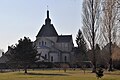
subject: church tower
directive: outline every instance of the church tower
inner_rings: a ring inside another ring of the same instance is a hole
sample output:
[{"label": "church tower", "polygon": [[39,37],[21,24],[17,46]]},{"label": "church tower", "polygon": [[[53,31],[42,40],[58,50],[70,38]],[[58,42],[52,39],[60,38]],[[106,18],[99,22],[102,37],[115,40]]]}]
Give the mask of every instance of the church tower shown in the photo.
[{"label": "church tower", "polygon": [[45,23],[40,30],[36,37],[57,37],[58,35],[58,34],[55,29],[53,25],[52,23],[51,25],[51,19],[49,17],[49,11],[47,9],[47,18],[45,19]]}]

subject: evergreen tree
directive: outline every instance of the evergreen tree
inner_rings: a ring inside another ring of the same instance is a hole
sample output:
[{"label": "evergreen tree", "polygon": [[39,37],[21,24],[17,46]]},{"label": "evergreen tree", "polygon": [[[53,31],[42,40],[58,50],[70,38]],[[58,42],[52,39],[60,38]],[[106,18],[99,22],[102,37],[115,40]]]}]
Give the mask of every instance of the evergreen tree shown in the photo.
[{"label": "evergreen tree", "polygon": [[12,62],[23,67],[25,71],[25,73],[27,73],[27,69],[30,65],[34,63],[36,58],[37,50],[36,51],[34,44],[33,46],[33,42],[29,39],[30,38],[24,37],[24,39],[20,39],[18,42],[18,44],[15,44],[17,45],[11,47],[11,54],[9,56],[10,62]]},{"label": "evergreen tree", "polygon": [[87,59],[87,53],[86,55],[87,50],[86,46],[86,42],[80,29],[79,30],[76,38],[76,42],[78,46],[77,48],[76,55],[77,62],[82,61],[88,60]]},{"label": "evergreen tree", "polygon": [[86,42],[84,38],[81,30],[79,29],[76,39],[76,44],[77,42],[78,48],[83,52],[81,53],[86,53],[87,48],[86,47]]}]

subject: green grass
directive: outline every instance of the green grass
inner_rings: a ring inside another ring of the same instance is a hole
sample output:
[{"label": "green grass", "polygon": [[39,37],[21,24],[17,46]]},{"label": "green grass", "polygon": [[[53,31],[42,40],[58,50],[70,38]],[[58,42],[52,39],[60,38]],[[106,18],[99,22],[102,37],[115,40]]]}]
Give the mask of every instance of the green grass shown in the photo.
[{"label": "green grass", "polygon": [[[0,73],[0,80],[99,80],[96,78],[96,74],[89,72],[91,71],[86,71],[85,75],[84,72],[79,70],[74,71],[70,70],[68,70],[65,74],[63,70],[62,69],[59,73],[59,70],[43,70],[45,71],[41,70],[36,70],[34,71],[28,71],[28,74],[24,74],[24,73],[23,71],[19,72],[12,72]],[[113,72],[105,72],[104,75],[101,80],[120,80],[120,71],[117,71]]]}]

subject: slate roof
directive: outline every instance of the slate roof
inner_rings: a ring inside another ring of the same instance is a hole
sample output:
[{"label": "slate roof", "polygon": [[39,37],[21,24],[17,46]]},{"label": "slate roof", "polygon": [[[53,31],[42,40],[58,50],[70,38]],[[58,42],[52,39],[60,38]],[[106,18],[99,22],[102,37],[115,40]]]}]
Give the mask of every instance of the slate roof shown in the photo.
[{"label": "slate roof", "polygon": [[10,54],[11,50],[11,47],[8,46],[8,50],[5,54],[0,57],[0,65],[1,63],[5,63],[10,60],[6,57]]},{"label": "slate roof", "polygon": [[57,37],[58,35],[53,25],[51,24],[47,25],[43,25],[38,34],[36,37]]},{"label": "slate roof", "polygon": [[7,52],[3,55],[0,57],[0,64],[3,63],[7,63],[5,62],[9,61],[7,57],[8,54],[10,54],[10,48],[8,47],[9,48]]},{"label": "slate roof", "polygon": [[2,63],[6,63],[8,60],[7,56],[5,55],[4,55],[0,57],[0,65]]},{"label": "slate roof", "polygon": [[57,37],[58,35],[58,34],[55,29],[53,25],[52,23],[51,25],[51,19],[49,17],[49,11],[47,11],[47,17],[45,21],[45,25],[43,25],[36,37]]},{"label": "slate roof", "polygon": [[72,35],[59,35],[57,41],[58,43],[63,42],[70,42],[72,39]]}]

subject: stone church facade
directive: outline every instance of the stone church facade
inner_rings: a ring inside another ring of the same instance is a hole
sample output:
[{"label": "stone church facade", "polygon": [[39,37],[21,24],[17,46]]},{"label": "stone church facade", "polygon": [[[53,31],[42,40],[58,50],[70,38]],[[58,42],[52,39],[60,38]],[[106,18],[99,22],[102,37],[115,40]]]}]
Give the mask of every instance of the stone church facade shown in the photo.
[{"label": "stone church facade", "polygon": [[[57,30],[56,32],[55,28],[53,24],[51,24],[51,19],[49,17],[49,12],[47,9],[47,18],[45,20],[45,24],[43,24],[43,25],[38,33],[36,37],[36,41],[35,39],[34,43],[36,46],[38,53],[37,57],[39,60],[37,61],[52,62],[71,62],[72,60],[73,50],[74,46],[72,38],[72,35],[58,35]],[[41,56],[43,57],[40,57]]]}]

